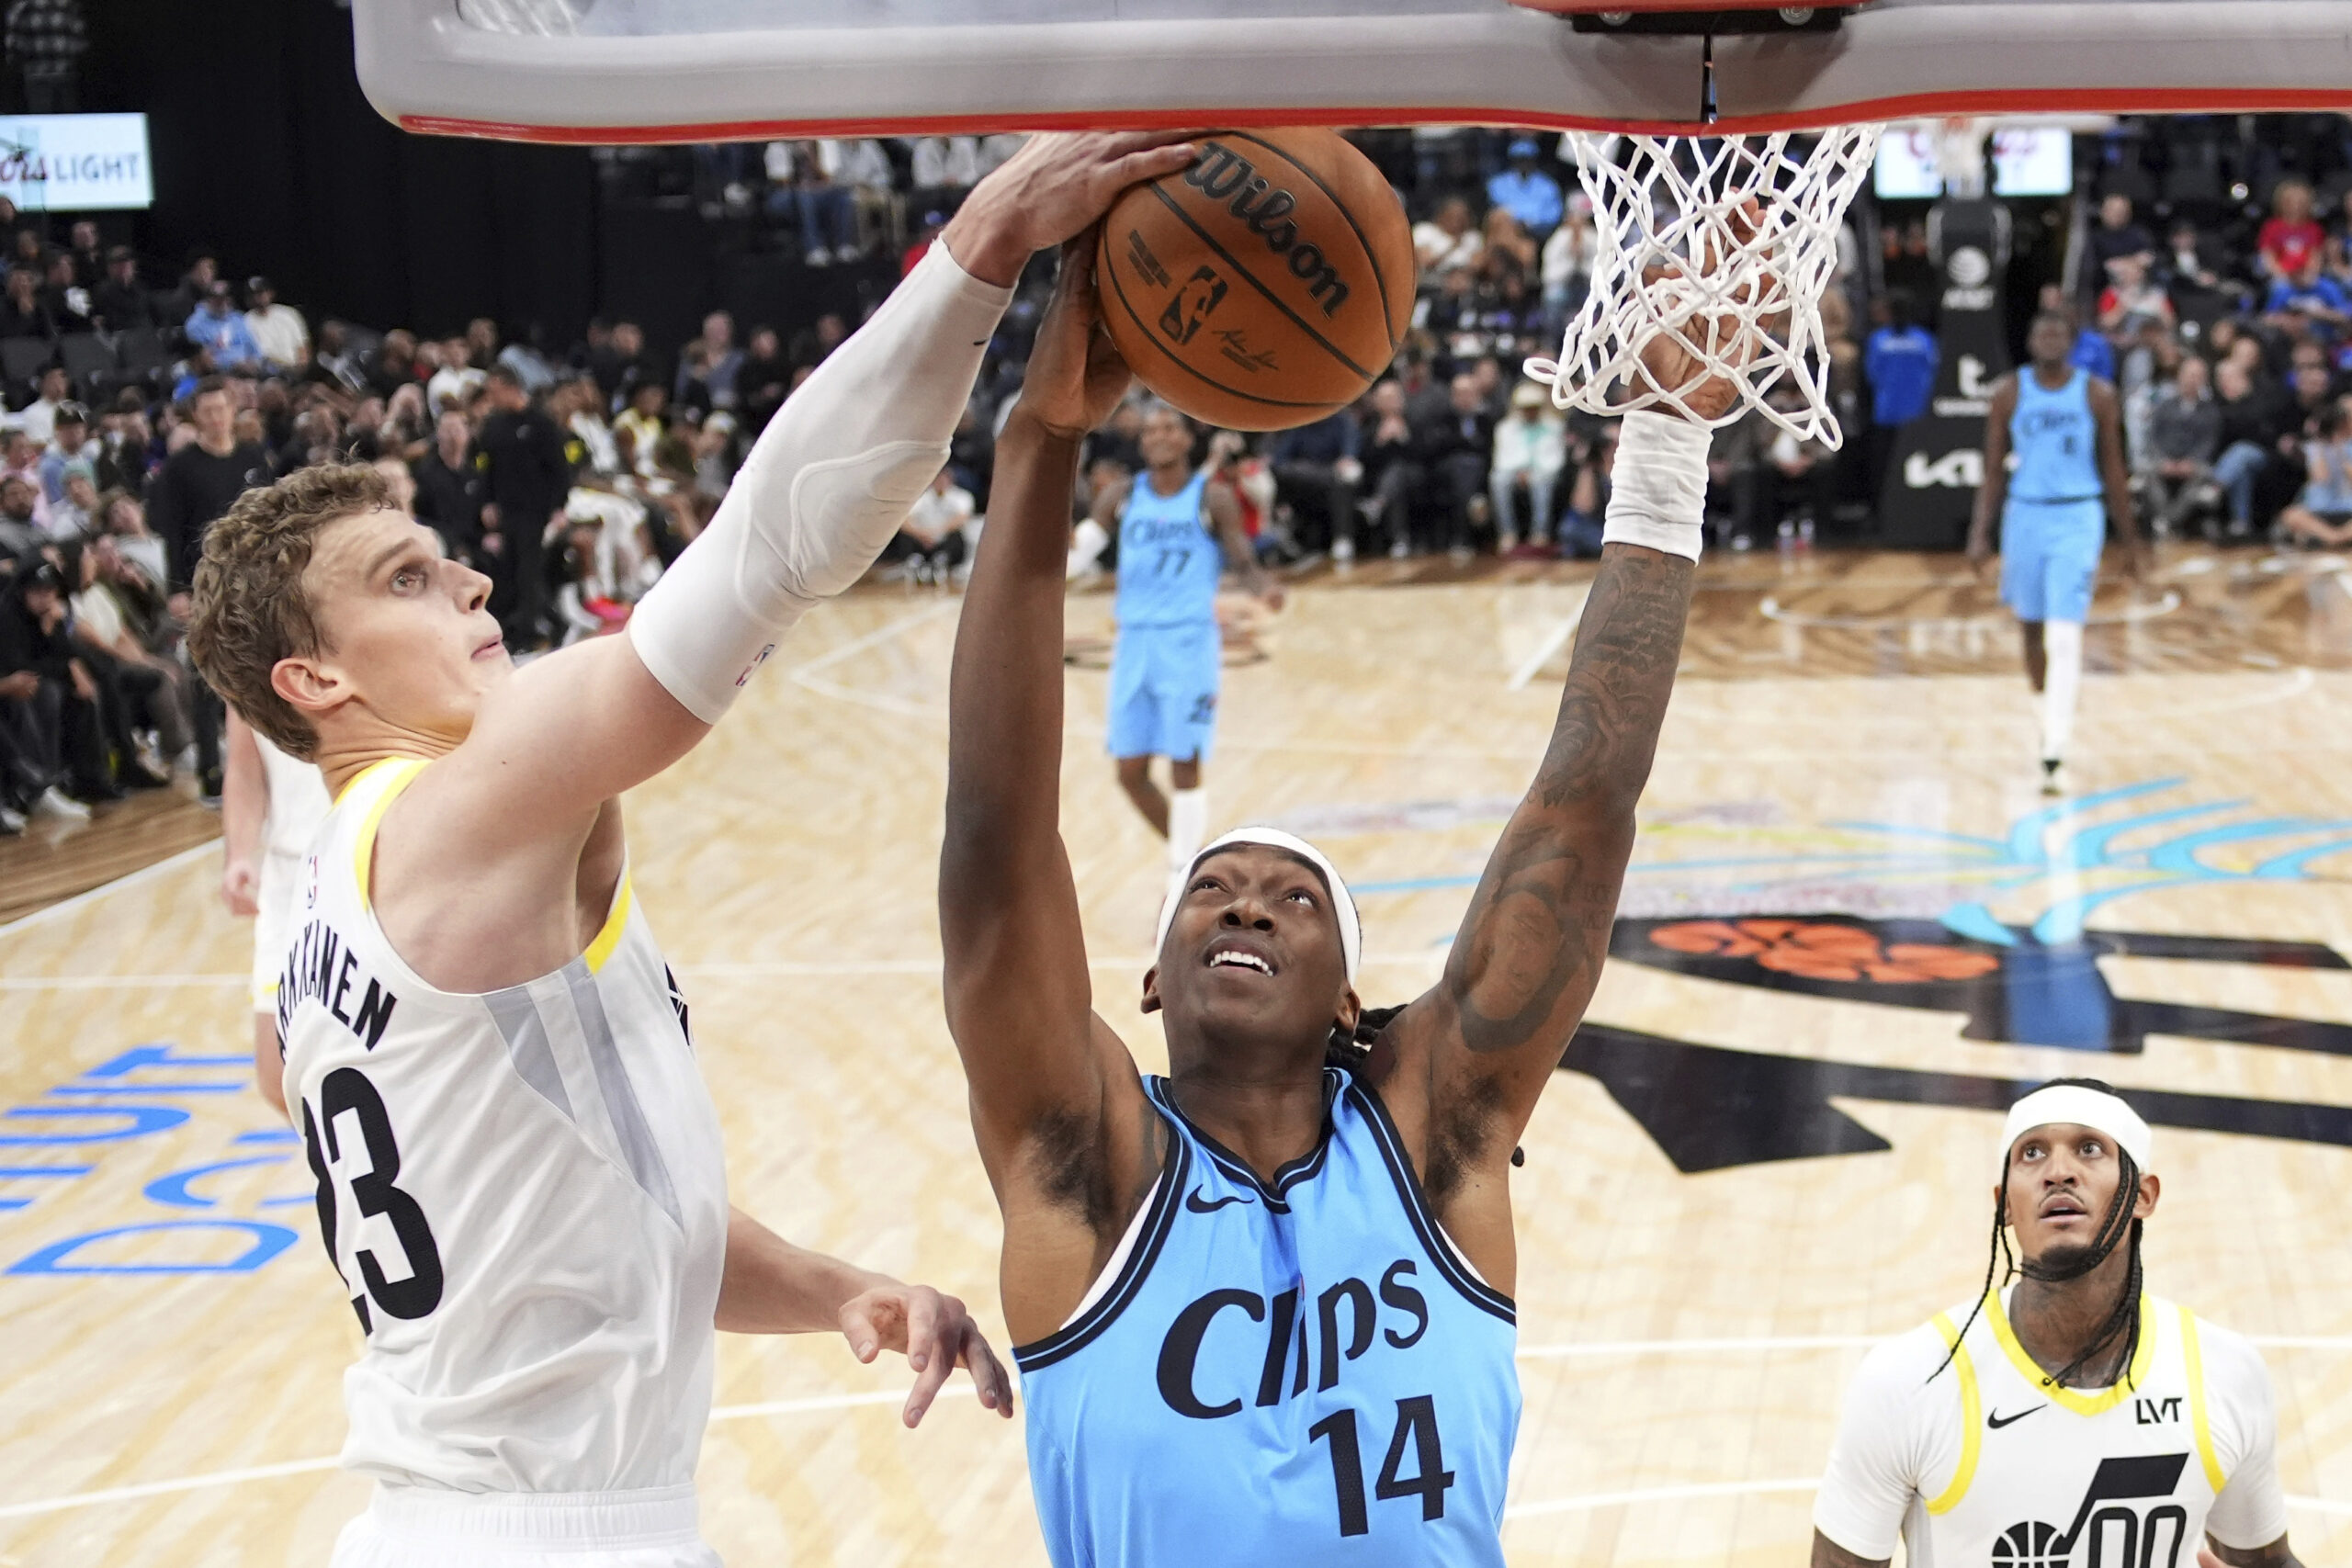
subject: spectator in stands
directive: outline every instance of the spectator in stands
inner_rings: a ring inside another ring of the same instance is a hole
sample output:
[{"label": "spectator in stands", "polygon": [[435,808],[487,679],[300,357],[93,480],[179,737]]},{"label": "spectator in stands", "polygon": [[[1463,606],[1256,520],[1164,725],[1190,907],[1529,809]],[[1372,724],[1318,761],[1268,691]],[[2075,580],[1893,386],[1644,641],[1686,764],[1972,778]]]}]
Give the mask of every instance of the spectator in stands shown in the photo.
[{"label": "spectator in stands", "polygon": [[116,245],[107,252],[105,279],[96,286],[92,304],[94,315],[102,330],[116,333],[134,330],[160,330],[166,324],[152,292],[140,281],[136,254],[128,245]]},{"label": "spectator in stands", "polygon": [[1550,554],[1555,489],[1567,457],[1567,434],[1565,421],[1542,387],[1521,380],[1511,392],[1510,412],[1494,428],[1488,482],[1499,552],[1509,555],[1521,547],[1517,502],[1523,488],[1530,505],[1524,537],[1529,553]]},{"label": "spectator in stands", "polygon": [[1539,147],[1532,136],[1521,136],[1509,142],[1506,167],[1487,181],[1487,193],[1490,205],[1506,212],[1539,243],[1562,221],[1563,194],[1557,180],[1538,167]]},{"label": "spectator in stands", "polygon": [[101,493],[98,509],[104,531],[124,560],[138,569],[159,596],[163,594],[169,581],[169,564],[164,542],[148,529],[144,508],[137,497],[124,491],[111,490]]},{"label": "spectator in stands", "polygon": [[69,470],[60,497],[50,502],[50,527],[59,537],[82,537],[97,532],[97,507],[98,492],[89,470],[85,468]]},{"label": "spectator in stands", "polygon": [[67,254],[74,262],[77,283],[94,293],[106,278],[106,262],[98,224],[93,219],[78,220],[72,225]]},{"label": "spectator in stands", "polygon": [[739,401],[737,379],[744,359],[743,350],[734,342],[734,320],[728,311],[717,310],[705,317],[701,335],[684,345],[673,393],[673,400],[707,409],[734,409]]},{"label": "spectator in stands", "polygon": [[1773,429],[1761,412],[1751,409],[1733,423],[1717,428],[1711,438],[1706,505],[1718,539],[1738,551],[1751,548],[1768,502],[1763,470],[1764,454]]},{"label": "spectator in stands", "polygon": [[[435,417],[450,408],[467,409],[485,384],[487,372],[475,363],[475,346],[464,336],[455,336],[438,344],[439,365],[426,380],[424,389],[427,405]],[[515,381],[522,383],[518,372]]]},{"label": "spectator in stands", "polygon": [[[17,553],[52,542],[54,537],[48,525],[47,509],[40,500],[38,478],[21,471],[0,472],[0,521],[6,521],[8,540],[29,542],[13,547],[9,553]],[[12,434],[11,445],[22,438]]]},{"label": "spectator in stands", "polygon": [[1412,236],[1425,289],[1437,284],[1448,272],[1475,265],[1484,244],[1483,236],[1475,222],[1468,201],[1456,196],[1442,200],[1430,219],[1413,226]]},{"label": "spectator in stands", "polygon": [[1589,290],[1594,244],[1589,200],[1580,193],[1566,203],[1562,221],[1544,242],[1540,255],[1541,302],[1544,310],[1544,335],[1555,338],[1562,333],[1568,318],[1581,306]]},{"label": "spectator in stands", "polygon": [[[135,499],[144,493],[151,468],[151,434],[142,406],[126,410],[118,406],[102,415],[93,455],[94,475],[102,494],[110,490],[120,490]],[[139,399],[136,390],[130,391],[134,402]],[[164,574],[158,569],[159,581]]]},{"label": "spectator in stands", "polygon": [[[61,575],[71,592],[67,626],[76,656],[88,669],[100,694],[100,719],[114,759],[114,781],[132,790],[168,786],[171,772],[193,749],[192,732],[185,714],[183,670],[176,663],[151,654],[131,632],[130,620],[102,573],[100,557],[95,546],[76,543],[65,547]],[[136,732],[153,731],[155,748],[143,753]]]},{"label": "spectator in stands", "polygon": [[[1917,299],[1906,290],[1892,290],[1877,304],[1881,323],[1870,335],[1863,355],[1863,368],[1871,391],[1871,426],[1869,446],[1868,485],[1873,499],[1882,492],[1900,428],[1928,413],[1939,367],[1940,350],[1937,338],[1919,322]],[[1753,516],[1754,509],[1743,509],[1743,515]]]},{"label": "spectator in stands", "polygon": [[453,409],[442,414],[436,423],[434,447],[412,466],[416,495],[413,515],[440,535],[451,558],[469,562],[478,560],[483,530],[482,513],[489,497],[485,479],[474,457],[471,431],[464,412]]},{"label": "spectator in stands", "polygon": [[783,402],[791,386],[791,367],[783,351],[779,336],[774,328],[763,323],[752,328],[744,356],[734,376],[738,405],[747,438],[755,438]]},{"label": "spectator in stands", "polygon": [[89,449],[87,412],[80,403],[68,401],[57,405],[52,423],[51,438],[47,451],[39,463],[39,473],[44,494],[52,504],[62,499],[67,477],[77,472],[96,483],[96,454]]},{"label": "spectator in stands", "polygon": [[2346,412],[2340,402],[2331,402],[2318,414],[2311,440],[2304,445],[2308,479],[2295,501],[2283,510],[2279,524],[2289,538],[2316,545],[2337,546],[2352,544],[2352,432],[2347,432]]},{"label": "spectator in stands", "polygon": [[1484,409],[1482,392],[1476,377],[1465,372],[1456,375],[1449,386],[1449,400],[1443,414],[1419,423],[1414,430],[1414,457],[1428,477],[1431,506],[1439,511],[1444,547],[1458,561],[1470,555],[1476,512],[1484,509],[1495,421]]},{"label": "spectator in stands", "polygon": [[885,558],[900,564],[906,580],[919,583],[944,583],[965,562],[967,552],[966,530],[974,516],[974,501],[971,493],[956,486],[949,470],[944,467],[927,490],[915,502],[899,532],[885,552]]},{"label": "spectator in stands", "polygon": [[2221,412],[2220,454],[2213,465],[2213,478],[2228,500],[2230,537],[2250,537],[2256,521],[2257,481],[2276,459],[2292,457],[2296,449],[2292,404],[2265,380],[2258,382],[2243,358],[2234,354],[2215,367],[2214,381]]},{"label": "spectator in stands", "polygon": [[2218,243],[2200,231],[2194,222],[2185,220],[2174,223],[2165,254],[2158,260],[2157,276],[2171,290],[2217,292],[2222,290],[2224,261]]},{"label": "spectator in stands", "polygon": [[628,407],[613,422],[614,434],[623,445],[626,460],[642,479],[657,478],[656,451],[666,432],[665,409],[668,392],[659,382],[649,380],[636,386]]},{"label": "spectator in stands", "polygon": [[855,215],[852,192],[827,176],[816,141],[776,141],[768,142],[763,162],[770,186],[766,200],[768,215],[781,223],[797,223],[804,262],[810,266],[826,266],[836,259],[855,259]]},{"label": "spectator in stands", "polygon": [[214,378],[197,388],[188,411],[196,438],[175,450],[153,477],[148,498],[148,519],[155,533],[164,541],[174,590],[187,588],[207,530],[246,489],[270,481],[268,456],[257,446],[240,445],[234,434],[235,406],[225,382]]},{"label": "spectator in stands", "polygon": [[[97,688],[86,665],[76,657],[65,626],[68,615],[62,576],[54,565],[43,559],[17,573],[13,583],[0,592],[0,724],[12,731],[13,749],[30,769],[37,807],[64,818],[87,819],[91,802],[121,798],[107,775]],[[19,482],[0,480],[0,490]]]},{"label": "spectator in stands", "polygon": [[94,331],[91,296],[77,280],[71,254],[61,252],[51,256],[44,265],[44,283],[40,297],[61,335]]},{"label": "spectator in stands", "polygon": [[911,187],[909,193],[910,204],[919,209],[939,209],[943,216],[952,215],[963,197],[979,177],[979,142],[972,136],[916,138],[911,148]]},{"label": "spectator in stands", "polygon": [[846,261],[866,254],[895,254],[904,235],[901,199],[895,191],[895,168],[879,141],[869,139],[830,139],[819,142],[819,155],[829,180],[849,191],[857,225],[856,245],[851,255],[836,258]]},{"label": "spectator in stands", "polygon": [[263,362],[262,351],[244,318],[233,307],[232,289],[226,280],[217,280],[210,286],[204,302],[186,321],[182,330],[191,345],[209,351],[213,367],[221,370],[235,370],[250,367],[258,369]]},{"label": "spectator in stands", "polygon": [[839,313],[828,311],[820,315],[811,326],[796,334],[788,356],[796,375],[814,368],[822,363],[848,335],[847,323]]},{"label": "spectator in stands", "polygon": [[54,321],[40,297],[40,278],[31,267],[12,265],[7,276],[5,296],[0,296],[0,339],[25,338],[53,338],[56,334]]},{"label": "spectator in stands", "polygon": [[1365,472],[1363,484],[1371,498],[1363,508],[1366,519],[1387,533],[1391,558],[1402,558],[1411,554],[1414,547],[1411,511],[1425,478],[1414,456],[1407,389],[1397,378],[1392,376],[1377,382],[1370,395],[1361,444]]},{"label": "spectator in stands", "polygon": [[517,650],[545,645],[549,591],[545,550],[548,533],[559,526],[572,478],[564,436],[544,410],[534,403],[513,368],[498,365],[488,373],[487,396],[492,411],[482,423],[478,439],[496,529],[503,541],[502,552],[514,575],[514,604],[503,626],[509,641]]},{"label": "spectator in stands", "polygon": [[[1276,434],[1265,451],[1278,502],[1290,508],[1294,518],[1294,544],[1303,551],[1328,551],[1335,563],[1345,566],[1354,558],[1358,486],[1364,475],[1361,459],[1362,428],[1351,410],[1341,409],[1314,423]],[[1297,526],[1299,518],[1312,523],[1312,531]]]},{"label": "spectator in stands", "polygon": [[2135,220],[2133,205],[2129,196],[2110,193],[2100,202],[2099,223],[2090,236],[2091,254],[2100,270],[2090,279],[2096,288],[2113,281],[2118,262],[2136,260],[2143,269],[2152,267],[2155,260],[2156,243],[2149,231]]},{"label": "spectator in stands", "polygon": [[2274,280],[2300,278],[2307,265],[2322,259],[2326,236],[2313,216],[2312,188],[2300,179],[2289,178],[2280,180],[2272,194],[2272,215],[2263,225],[2256,239],[2264,277]]},{"label": "spectator in stands", "polygon": [[423,382],[430,374],[430,368],[420,371],[416,359],[416,339],[408,330],[397,328],[384,333],[367,372],[368,387],[379,395],[388,397],[401,385]]},{"label": "spectator in stands", "polygon": [[275,286],[268,277],[256,276],[249,280],[246,322],[268,369],[278,374],[295,374],[308,367],[311,351],[309,329],[300,312],[277,301]]},{"label": "spectator in stands", "polygon": [[35,399],[14,415],[10,423],[29,436],[36,446],[45,446],[51,438],[58,412],[69,399],[71,381],[62,367],[51,365],[43,368],[37,380]]},{"label": "spectator in stands", "polygon": [[2315,248],[2303,254],[2301,263],[2292,270],[2274,276],[2263,305],[2264,314],[2291,333],[2296,329],[2290,318],[2299,316],[2323,325],[2331,336],[2341,334],[2352,308],[2343,286],[2322,271],[2322,256]]},{"label": "spectator in stands", "polygon": [[2138,484],[2159,538],[2177,533],[2196,511],[2218,502],[2221,492],[2212,477],[2212,465],[2221,449],[2222,411],[2211,391],[2210,371],[2204,360],[2191,355],[2181,359],[2169,381],[2159,389],[2149,410],[2144,447],[2135,452],[2139,467]]},{"label": "spectator in stands", "polygon": [[2112,344],[2135,341],[2149,323],[2167,333],[2175,322],[2175,310],[2165,289],[2154,280],[2148,259],[2137,254],[2118,257],[2109,266],[2109,283],[2098,297],[2097,321]]}]

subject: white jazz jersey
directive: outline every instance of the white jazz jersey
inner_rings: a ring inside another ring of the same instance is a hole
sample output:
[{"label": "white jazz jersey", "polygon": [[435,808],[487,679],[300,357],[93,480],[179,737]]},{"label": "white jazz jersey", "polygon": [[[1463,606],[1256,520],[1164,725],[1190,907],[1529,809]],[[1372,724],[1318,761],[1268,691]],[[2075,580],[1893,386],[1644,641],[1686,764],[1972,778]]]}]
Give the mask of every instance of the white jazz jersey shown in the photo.
[{"label": "white jazz jersey", "polygon": [[1891,1558],[1899,1532],[1910,1568],[2194,1568],[2206,1532],[2234,1549],[2265,1546],[2287,1533],[2286,1507],[2275,1468],[2276,1419],[2271,1384],[2258,1354],[2244,1337],[2200,1322],[2184,1307],[2145,1296],[2128,1375],[2105,1391],[2052,1386],[2018,1341],[2007,1315],[2007,1292],[1990,1294],[1950,1367],[1937,1372],[1970,1310],[1964,1305],[1871,1351],[1852,1384],[1814,1514],[1817,1529],[1838,1546],[1867,1561]]},{"label": "white jazz jersey", "polygon": [[388,806],[426,764],[400,758],[373,765],[345,788],[313,844],[277,998],[288,1096],[317,1182],[321,1231],[368,1341],[345,1380],[349,1427],[343,1464],[395,1487],[510,1494],[639,1494],[691,1483],[713,1386],[714,1326],[729,1213],[716,1112],[692,1055],[684,1007],[623,874],[607,921],[582,956],[530,983],[476,996],[441,992],[421,982],[383,937],[366,894],[377,826]]},{"label": "white jazz jersey", "polygon": [[303,887],[302,868],[309,849],[331,807],[323,779],[316,766],[288,755],[257,731],[253,735],[262,761],[268,797],[256,897],[253,987],[254,1010],[275,1013],[277,987],[293,927],[293,907]]}]

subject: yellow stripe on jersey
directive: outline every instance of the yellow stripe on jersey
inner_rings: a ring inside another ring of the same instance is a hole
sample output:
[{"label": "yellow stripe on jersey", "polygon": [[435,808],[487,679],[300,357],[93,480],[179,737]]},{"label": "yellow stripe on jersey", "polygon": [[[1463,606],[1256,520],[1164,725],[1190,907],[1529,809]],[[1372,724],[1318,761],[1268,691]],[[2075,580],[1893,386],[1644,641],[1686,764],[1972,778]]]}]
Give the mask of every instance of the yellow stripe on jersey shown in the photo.
[{"label": "yellow stripe on jersey", "polygon": [[354,858],[355,884],[363,908],[373,908],[370,891],[373,851],[378,829],[387,808],[428,764],[421,759],[399,758],[372,765],[351,783],[353,787],[380,769],[390,769],[379,793],[369,806],[356,838]]},{"label": "yellow stripe on jersey", "polygon": [[586,966],[592,974],[599,972],[620,942],[631,907],[633,895],[629,874],[625,866],[605,921],[583,954]]},{"label": "yellow stripe on jersey", "polygon": [[346,781],[341,789],[334,794],[331,805],[339,805],[365,782],[387,769],[392,768],[413,759],[394,756],[384,758],[368,765]]},{"label": "yellow stripe on jersey", "polygon": [[2097,1416],[2115,1407],[2130,1397],[2134,1387],[2144,1382],[2153,1361],[2157,1328],[2154,1300],[2143,1294],[2139,1316],[2138,1336],[2127,1374],[2107,1389],[2087,1393],[2053,1383],[2046,1371],[2021,1348],[1996,1292],[1987,1297],[1984,1313],[2001,1347],[2017,1369],[2032,1383],[2046,1390],[2055,1403],[2082,1416]]},{"label": "yellow stripe on jersey", "polygon": [[1952,1364],[1958,1375],[1962,1397],[1962,1447],[1960,1461],[1951,1483],[1939,1495],[1925,1504],[1929,1513],[1939,1515],[1950,1511],[1962,1500],[1973,1482],[1980,1453],[1982,1406],[1978,1382],[1969,1353],[1960,1343],[1960,1333],[1949,1314],[1939,1314],[1933,1322],[1953,1352]]},{"label": "yellow stripe on jersey", "polygon": [[2186,1306],[2178,1306],[2194,1436],[2206,1476],[2215,1495],[2222,1492],[2227,1481],[2211,1440],[2199,1344],[2194,1316]]}]

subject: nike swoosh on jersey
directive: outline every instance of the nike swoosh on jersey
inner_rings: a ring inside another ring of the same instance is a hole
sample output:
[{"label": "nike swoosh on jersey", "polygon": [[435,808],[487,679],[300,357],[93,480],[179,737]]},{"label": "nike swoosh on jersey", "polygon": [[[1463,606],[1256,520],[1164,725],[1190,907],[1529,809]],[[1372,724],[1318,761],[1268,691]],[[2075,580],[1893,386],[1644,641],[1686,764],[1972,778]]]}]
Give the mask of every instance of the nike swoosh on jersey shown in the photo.
[{"label": "nike swoosh on jersey", "polygon": [[2025,1411],[2004,1417],[1996,1412],[1988,1414],[1987,1425],[1990,1429],[1998,1430],[2046,1407],[2045,1404],[2033,1406]]},{"label": "nike swoosh on jersey", "polygon": [[1196,1188],[1185,1197],[1185,1206],[1188,1211],[1198,1213],[1210,1213],[1229,1205],[1250,1201],[1249,1196],[1242,1194],[1228,1194],[1210,1201],[1204,1201],[1203,1196],[1204,1189]]}]

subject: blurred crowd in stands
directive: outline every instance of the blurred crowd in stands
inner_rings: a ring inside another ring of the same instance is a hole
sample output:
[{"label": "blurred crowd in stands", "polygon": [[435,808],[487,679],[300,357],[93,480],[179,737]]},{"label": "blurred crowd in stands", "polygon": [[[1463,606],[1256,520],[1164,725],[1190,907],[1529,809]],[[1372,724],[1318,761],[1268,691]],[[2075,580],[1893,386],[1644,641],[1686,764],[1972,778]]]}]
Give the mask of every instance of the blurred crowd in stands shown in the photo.
[{"label": "blurred crowd in stands", "polygon": [[[437,336],[313,317],[260,276],[227,278],[210,252],[164,269],[82,221],[58,231],[0,206],[8,252],[0,340],[0,831],[37,809],[65,817],[183,773],[208,800],[219,792],[220,710],[181,649],[187,585],[206,528],[248,487],[321,460],[378,463],[415,515],[493,581],[492,607],[519,651],[607,632],[715,511],[752,438],[856,323],[832,313],[786,330],[711,310],[690,341],[665,349],[631,321],[594,321],[565,353],[509,338],[487,317]],[[2352,544],[2352,152],[2340,117],[2276,117],[2231,141],[2231,121],[2132,120],[2093,144],[2069,271],[2027,302],[2075,319],[2077,360],[2120,386],[2141,508],[2158,533]],[[1565,140],[1460,127],[1356,135],[1407,200],[1421,276],[1410,333],[1392,369],[1357,406],[1300,430],[1216,444],[1262,556],[1278,563],[1485,552],[1567,557],[1598,551],[1614,440],[1610,422],[1559,412],[1517,367],[1551,348],[1589,290],[1596,238]],[[1939,370],[1935,287],[1917,216],[1876,211],[1863,199],[1824,305],[1833,401],[1849,438],[1835,454],[1753,415],[1716,434],[1710,505],[1722,544],[1867,537],[1895,434],[1928,410]],[[684,152],[705,215],[763,224],[808,266],[912,267],[971,186],[1019,142],[1012,137],[729,144]],[[1009,310],[942,474],[890,550],[885,570],[911,582],[953,581],[986,513],[995,435],[1016,391],[1051,276],[1042,257]],[[1087,487],[1125,483],[1138,468],[1139,397],[1088,444]]]}]

